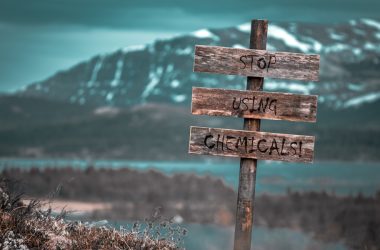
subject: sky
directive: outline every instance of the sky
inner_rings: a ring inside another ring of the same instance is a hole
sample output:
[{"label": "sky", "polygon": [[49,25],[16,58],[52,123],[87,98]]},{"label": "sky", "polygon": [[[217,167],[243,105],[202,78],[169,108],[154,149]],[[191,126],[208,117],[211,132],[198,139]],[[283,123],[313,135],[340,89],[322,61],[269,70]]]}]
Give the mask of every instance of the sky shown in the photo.
[{"label": "sky", "polygon": [[42,80],[60,70],[66,69],[99,53],[111,52],[123,47],[149,43],[157,39],[164,39],[203,28],[214,28],[234,26],[247,22],[254,18],[267,19],[271,21],[336,23],[359,18],[380,18],[380,0],[267,0],[263,1],[253,0],[217,0],[213,1],[201,0],[90,0],[0,0],[0,92],[13,92],[31,83]]}]

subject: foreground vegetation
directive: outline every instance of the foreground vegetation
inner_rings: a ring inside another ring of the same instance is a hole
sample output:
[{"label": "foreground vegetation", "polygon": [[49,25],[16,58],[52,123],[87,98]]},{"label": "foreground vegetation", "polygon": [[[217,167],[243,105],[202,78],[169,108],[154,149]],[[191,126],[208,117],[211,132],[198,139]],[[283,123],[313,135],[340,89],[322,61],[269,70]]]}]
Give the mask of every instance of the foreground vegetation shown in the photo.
[{"label": "foreground vegetation", "polygon": [[[8,178],[16,177],[24,185],[24,189],[29,197],[45,198],[49,192],[55,190],[59,186],[59,190],[54,199],[94,202],[104,202],[112,205],[104,210],[96,210],[87,215],[90,220],[99,220],[103,219],[127,221],[144,219],[154,208],[159,206],[163,208],[162,213],[164,217],[178,216],[188,223],[212,223],[229,226],[234,225],[236,198],[236,193],[232,188],[227,186],[219,179],[208,177],[202,177],[191,174],[176,174],[171,176],[155,171],[138,171],[126,168],[122,169],[96,169],[91,167],[84,170],[69,168],[53,169],[34,169],[26,170],[14,169],[4,170],[1,175]],[[258,195],[255,200],[255,225],[271,228],[290,228],[310,233],[317,239],[329,242],[343,241],[350,249],[371,250],[380,249],[380,191],[374,196],[353,195],[347,196],[339,196],[331,193],[321,192],[297,192],[289,190],[286,195]]]},{"label": "foreground vegetation", "polygon": [[65,221],[63,218],[65,212],[53,217],[50,210],[42,212],[39,208],[39,202],[34,200],[26,204],[20,201],[20,196],[15,196],[8,192],[5,182],[1,180],[0,187],[0,249],[8,250],[19,249],[23,250],[32,249],[105,249],[178,249],[178,242],[173,240],[178,238],[173,238],[186,231],[175,231],[171,232],[172,241],[161,237],[159,231],[162,226],[170,226],[161,222],[158,226],[156,224],[158,217],[154,218],[148,222],[147,227],[142,228],[136,223],[131,231],[125,230],[118,231],[107,227],[96,227],[76,221]]}]

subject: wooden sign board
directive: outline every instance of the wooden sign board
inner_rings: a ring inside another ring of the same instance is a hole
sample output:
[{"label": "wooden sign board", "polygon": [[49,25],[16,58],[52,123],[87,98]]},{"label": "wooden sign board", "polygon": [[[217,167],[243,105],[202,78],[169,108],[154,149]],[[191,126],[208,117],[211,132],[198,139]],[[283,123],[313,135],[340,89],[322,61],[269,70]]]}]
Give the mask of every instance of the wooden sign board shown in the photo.
[{"label": "wooden sign board", "polygon": [[197,127],[191,127],[190,132],[189,153],[196,154],[214,155],[234,157],[250,158],[268,160],[275,160],[293,162],[313,162],[315,136],[311,136],[282,134],[261,132],[253,131],[237,130]]},{"label": "wooden sign board", "polygon": [[285,78],[286,79],[303,80],[318,81],[319,77],[319,65],[320,59],[319,55],[308,55],[299,53],[277,52],[270,52],[265,50],[245,49],[232,48],[213,46],[201,46],[197,45],[195,49],[194,72],[204,72],[224,74],[260,77]]},{"label": "wooden sign board", "polygon": [[301,95],[269,92],[257,91],[249,91],[203,88],[193,88],[192,93],[192,114],[199,115],[226,116],[261,119],[299,121],[312,122],[316,122],[317,102],[317,96],[313,95]]}]

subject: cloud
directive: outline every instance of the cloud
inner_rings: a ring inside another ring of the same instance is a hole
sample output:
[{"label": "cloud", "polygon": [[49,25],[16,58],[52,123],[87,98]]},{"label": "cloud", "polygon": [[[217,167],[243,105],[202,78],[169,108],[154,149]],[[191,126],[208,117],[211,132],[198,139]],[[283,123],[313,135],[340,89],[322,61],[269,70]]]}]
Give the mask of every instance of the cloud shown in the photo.
[{"label": "cloud", "polygon": [[135,44],[144,44],[156,38],[168,37],[180,33],[184,33],[203,28],[212,28],[234,26],[248,21],[253,18],[264,18],[270,21],[299,21],[328,22],[345,21],[352,18],[370,17],[378,17],[378,11],[380,7],[380,0],[320,0],[316,1],[306,0],[266,0],[262,1],[246,0],[217,0],[213,1],[197,0],[31,0],[0,0],[0,66],[2,70],[0,77],[0,91],[13,89],[30,82],[44,78],[57,70],[66,68],[80,61],[96,54]]},{"label": "cloud", "polygon": [[176,33],[165,31],[120,30],[114,29],[86,27],[82,26],[68,25],[57,27],[56,25],[42,26],[24,26],[0,23],[0,33],[2,37],[0,40],[0,67],[2,70],[0,76],[0,92],[5,91],[14,91],[25,85],[37,80],[41,80],[51,75],[58,70],[66,69],[83,60],[85,60],[100,53],[108,53],[127,46],[152,42],[158,37],[167,38],[174,36]]},{"label": "cloud", "polygon": [[193,22],[195,26],[203,20],[203,26],[220,27],[225,25],[228,20],[230,25],[256,17],[264,17],[271,20],[296,21],[323,21],[328,22],[338,18],[343,19],[365,17],[377,17],[380,6],[380,1],[374,0],[344,0],[321,0],[317,1],[293,0],[273,0],[263,1],[241,0],[221,0],[215,1],[193,0],[164,0],[160,1],[144,0],[135,1],[131,0],[37,0],[30,1],[17,0],[0,0],[0,21],[24,25],[49,25],[53,24],[74,25],[123,29],[141,28],[154,29],[162,28],[169,29],[179,29],[181,25],[187,27]]}]

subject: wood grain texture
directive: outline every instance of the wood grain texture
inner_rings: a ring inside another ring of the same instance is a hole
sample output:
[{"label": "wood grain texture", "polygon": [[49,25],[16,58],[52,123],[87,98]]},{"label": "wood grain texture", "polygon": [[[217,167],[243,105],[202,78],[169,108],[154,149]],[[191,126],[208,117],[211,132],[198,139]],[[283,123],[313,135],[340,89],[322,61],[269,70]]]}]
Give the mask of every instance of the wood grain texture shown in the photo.
[{"label": "wood grain texture", "polygon": [[[258,162],[256,159],[244,158],[240,159],[239,181],[236,214],[236,219],[234,241],[234,250],[247,250],[251,249],[251,241],[253,225],[254,211],[254,202],[256,181],[256,177]],[[250,46],[251,49],[258,49],[265,50],[266,48],[268,25],[268,20],[259,20],[255,19],[251,21]],[[247,81],[246,90],[263,91],[264,78],[260,77],[247,77]],[[256,119],[244,118],[244,130],[259,131],[261,120]]]},{"label": "wood grain texture", "polygon": [[308,55],[299,53],[279,52],[272,52],[264,50],[231,48],[215,46],[205,46],[197,45],[195,49],[194,68],[193,68],[195,72],[202,72],[260,77],[267,77],[300,80],[319,81],[319,65],[320,59],[319,55]]},{"label": "wood grain texture", "polygon": [[208,88],[192,88],[192,114],[199,115],[224,116],[230,116],[246,118],[296,121],[315,122],[317,109],[317,96],[313,95],[302,95],[282,93],[257,91],[252,91],[248,90],[244,91]]},{"label": "wood grain texture", "polygon": [[233,157],[238,157],[267,160],[273,160],[293,162],[302,162],[309,163],[313,161],[315,136],[309,136],[271,133],[254,131],[236,130],[214,128],[198,127],[191,127],[190,132],[189,153]]}]

